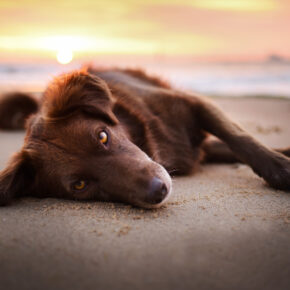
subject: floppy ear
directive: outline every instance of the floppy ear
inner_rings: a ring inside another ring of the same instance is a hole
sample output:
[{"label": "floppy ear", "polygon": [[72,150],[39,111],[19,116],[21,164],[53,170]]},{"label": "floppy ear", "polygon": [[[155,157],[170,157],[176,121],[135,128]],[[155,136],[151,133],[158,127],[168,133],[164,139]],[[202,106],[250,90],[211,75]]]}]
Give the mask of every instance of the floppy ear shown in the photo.
[{"label": "floppy ear", "polygon": [[19,196],[25,195],[26,192],[30,189],[34,179],[35,173],[33,168],[31,162],[30,158],[26,152],[22,151],[15,154],[10,160],[7,167],[2,171],[0,173],[0,206],[5,205],[10,202],[12,198]]},{"label": "floppy ear", "polygon": [[63,75],[55,79],[48,87],[44,94],[43,111],[44,116],[52,119],[65,117],[75,111],[81,111],[96,117],[100,116],[111,123],[116,124],[118,121],[112,111],[112,98],[111,93],[106,83],[98,77],[90,74],[84,71],[78,71],[72,73]]}]

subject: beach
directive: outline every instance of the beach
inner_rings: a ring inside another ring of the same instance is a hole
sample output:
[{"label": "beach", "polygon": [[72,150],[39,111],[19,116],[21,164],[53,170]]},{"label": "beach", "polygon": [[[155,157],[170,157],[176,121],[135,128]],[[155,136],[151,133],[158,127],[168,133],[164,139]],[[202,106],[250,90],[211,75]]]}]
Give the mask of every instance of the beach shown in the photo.
[{"label": "beach", "polygon": [[[165,206],[156,210],[145,210],[122,204],[95,202],[82,202],[51,199],[26,198],[16,201],[9,206],[0,208],[0,273],[1,289],[9,290],[30,289],[183,289],[289,289],[290,279],[290,193],[271,189],[245,165],[239,164],[230,165],[202,165],[198,173],[191,176],[173,178],[173,194]],[[290,101],[278,99],[232,99],[222,98],[216,100],[220,107],[261,141],[272,147],[284,147],[290,145]],[[0,168],[2,169],[9,156],[21,146],[24,134],[20,132],[16,133],[0,132]]]}]

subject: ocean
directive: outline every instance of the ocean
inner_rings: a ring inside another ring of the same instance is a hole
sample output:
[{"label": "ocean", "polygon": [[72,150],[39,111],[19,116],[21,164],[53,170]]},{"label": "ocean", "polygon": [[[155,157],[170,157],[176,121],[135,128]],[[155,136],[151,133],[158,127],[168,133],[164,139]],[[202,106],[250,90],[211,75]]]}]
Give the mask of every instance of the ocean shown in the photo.
[{"label": "ocean", "polygon": [[[142,65],[147,72],[157,75],[173,84],[177,89],[190,90],[194,92],[210,96],[219,97],[249,97],[253,96],[268,97],[290,98],[290,62],[261,62],[259,63],[205,63],[169,64],[171,63],[161,64],[153,63]],[[33,63],[29,64],[18,64],[0,63],[0,93],[10,91],[41,92],[52,78],[57,75],[75,68],[79,68],[80,64],[72,64],[65,66],[54,64]]]}]

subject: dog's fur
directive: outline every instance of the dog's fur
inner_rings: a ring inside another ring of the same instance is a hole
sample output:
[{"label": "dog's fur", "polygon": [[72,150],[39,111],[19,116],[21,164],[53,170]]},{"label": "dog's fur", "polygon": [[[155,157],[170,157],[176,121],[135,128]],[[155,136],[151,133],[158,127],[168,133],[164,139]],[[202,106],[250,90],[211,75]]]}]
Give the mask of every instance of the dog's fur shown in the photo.
[{"label": "dog's fur", "polygon": [[[171,193],[171,179],[168,174],[188,174],[193,172],[202,160],[213,162],[233,162],[240,161],[247,164],[273,188],[290,191],[290,159],[284,155],[265,147],[230,120],[213,104],[207,99],[175,90],[168,84],[137,70],[105,69],[90,68],[57,77],[48,87],[43,96],[38,113],[30,117],[27,123],[26,137],[22,149],[12,157],[7,167],[0,174],[0,204],[5,205],[14,197],[29,195],[42,197],[47,196],[78,199],[91,199],[109,201],[119,201],[143,207],[159,207]],[[1,99],[2,113],[13,109],[22,118],[35,111],[38,103],[28,96],[23,96],[21,106],[11,96]],[[0,114],[0,127],[5,128],[16,129],[20,127],[19,118],[15,122],[12,114]],[[225,143],[210,144],[206,141],[208,134],[215,135]],[[84,190],[77,190],[71,186],[79,180],[85,181]],[[106,144],[100,143],[99,134],[104,130],[109,138]],[[281,152],[289,156],[289,149]]]}]

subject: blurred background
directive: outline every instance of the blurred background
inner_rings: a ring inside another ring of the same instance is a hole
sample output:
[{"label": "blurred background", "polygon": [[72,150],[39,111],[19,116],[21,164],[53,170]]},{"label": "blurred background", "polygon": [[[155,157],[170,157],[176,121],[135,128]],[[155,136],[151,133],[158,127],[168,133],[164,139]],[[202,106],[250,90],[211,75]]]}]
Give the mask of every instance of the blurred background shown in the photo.
[{"label": "blurred background", "polygon": [[212,96],[232,96],[290,97],[290,0],[148,0],[144,1],[130,0],[103,0],[99,1],[81,0],[52,0],[48,1],[34,0],[0,0],[0,92],[19,90],[29,92],[41,92],[54,75],[76,68],[88,63],[104,66],[143,67],[147,72],[157,74],[170,81],[179,89],[187,89]]}]

